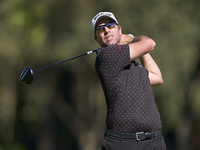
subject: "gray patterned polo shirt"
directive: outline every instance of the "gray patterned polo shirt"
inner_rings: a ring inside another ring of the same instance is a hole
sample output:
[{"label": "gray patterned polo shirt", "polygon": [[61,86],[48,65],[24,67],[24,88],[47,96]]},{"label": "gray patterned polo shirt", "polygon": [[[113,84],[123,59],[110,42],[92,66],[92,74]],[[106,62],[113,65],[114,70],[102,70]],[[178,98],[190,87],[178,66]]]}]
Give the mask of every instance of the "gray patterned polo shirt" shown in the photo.
[{"label": "gray patterned polo shirt", "polygon": [[153,92],[150,83],[148,75],[148,71],[141,65],[135,61],[131,62],[130,58],[129,45],[111,45],[113,46],[103,47],[97,51],[97,55],[95,65],[96,70],[98,75],[105,95],[107,107],[107,115],[106,124],[108,129],[118,132],[125,133],[148,132],[156,130],[161,128],[160,114],[159,114],[154,98]]}]

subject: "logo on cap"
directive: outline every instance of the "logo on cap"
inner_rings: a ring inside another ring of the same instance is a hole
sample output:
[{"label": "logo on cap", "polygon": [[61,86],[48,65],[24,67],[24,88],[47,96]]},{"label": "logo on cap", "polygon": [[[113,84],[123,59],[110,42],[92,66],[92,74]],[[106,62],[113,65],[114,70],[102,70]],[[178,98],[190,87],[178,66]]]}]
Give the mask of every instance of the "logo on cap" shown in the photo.
[{"label": "logo on cap", "polygon": [[100,17],[103,16],[107,16],[111,17],[112,14],[110,13],[102,12],[98,14],[97,14],[94,19],[95,20]]}]

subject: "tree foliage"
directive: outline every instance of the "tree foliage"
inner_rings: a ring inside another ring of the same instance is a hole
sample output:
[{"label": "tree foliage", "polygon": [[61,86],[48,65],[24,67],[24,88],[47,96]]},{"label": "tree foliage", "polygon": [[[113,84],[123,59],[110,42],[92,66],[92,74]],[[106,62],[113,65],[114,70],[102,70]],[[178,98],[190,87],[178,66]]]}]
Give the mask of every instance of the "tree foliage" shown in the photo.
[{"label": "tree foliage", "polygon": [[196,0],[184,1],[176,0],[162,1],[154,0],[150,1],[112,0],[107,1],[103,0],[73,0],[62,1],[48,0],[38,1],[40,0],[30,1],[22,0],[8,1],[2,0],[0,3],[0,35],[0,90],[0,150],[12,150],[19,149],[23,150],[46,149],[50,150],[59,149],[67,149],[74,150],[78,149],[87,150],[91,150],[100,149],[105,127],[106,107],[103,92],[94,68],[95,54],[93,54],[35,73],[34,78],[35,81],[33,85],[28,87],[21,84],[19,80],[19,76],[22,70],[29,65],[35,69],[100,47],[93,38],[91,20],[99,11],[109,11],[113,12],[121,25],[123,33],[130,33],[134,35],[147,35],[156,41],[157,45],[155,49],[151,54],[159,66],[163,74],[164,82],[162,86],[153,89],[163,125],[163,134],[169,149],[183,150],[196,149],[200,147],[199,142],[200,100],[200,33],[199,29],[200,21],[200,2]]}]

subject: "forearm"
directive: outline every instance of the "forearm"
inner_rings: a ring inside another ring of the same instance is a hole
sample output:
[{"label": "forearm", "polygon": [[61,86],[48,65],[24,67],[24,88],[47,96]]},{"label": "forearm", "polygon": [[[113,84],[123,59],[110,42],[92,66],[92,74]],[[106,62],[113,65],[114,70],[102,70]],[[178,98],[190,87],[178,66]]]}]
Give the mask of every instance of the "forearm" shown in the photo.
[{"label": "forearm", "polygon": [[146,36],[136,36],[138,37],[134,37],[132,41],[129,45],[130,53],[130,59],[133,60],[142,56],[152,51],[154,48],[156,44],[152,39]]},{"label": "forearm", "polygon": [[146,68],[149,72],[149,78],[152,86],[157,86],[162,84],[163,82],[163,80],[161,72],[158,66],[149,53],[146,54],[140,57],[140,60],[144,68]]}]

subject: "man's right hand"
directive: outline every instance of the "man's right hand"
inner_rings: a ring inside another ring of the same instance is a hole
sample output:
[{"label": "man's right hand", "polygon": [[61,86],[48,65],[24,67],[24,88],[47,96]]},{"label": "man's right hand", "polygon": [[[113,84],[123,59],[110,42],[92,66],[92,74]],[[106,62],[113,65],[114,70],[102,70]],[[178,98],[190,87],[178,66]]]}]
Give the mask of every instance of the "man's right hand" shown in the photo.
[{"label": "man's right hand", "polygon": [[130,44],[134,38],[135,37],[131,34],[122,34],[121,37],[121,43],[119,44],[125,45],[126,44]]}]

